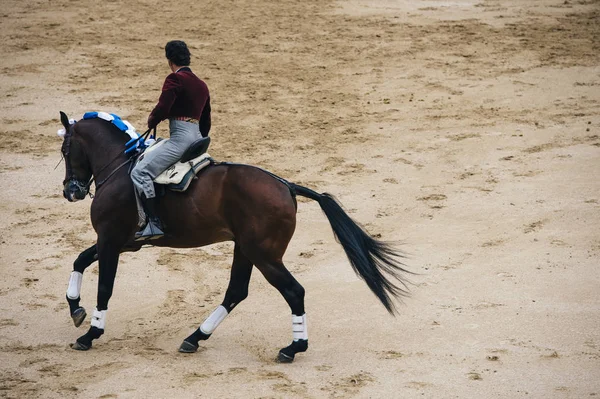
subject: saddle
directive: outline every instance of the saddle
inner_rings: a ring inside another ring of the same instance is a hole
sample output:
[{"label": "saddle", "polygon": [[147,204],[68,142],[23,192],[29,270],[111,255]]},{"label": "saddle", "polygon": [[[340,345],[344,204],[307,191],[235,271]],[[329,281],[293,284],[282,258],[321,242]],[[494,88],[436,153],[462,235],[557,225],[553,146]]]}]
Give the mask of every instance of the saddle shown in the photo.
[{"label": "saddle", "polygon": [[[154,179],[154,182],[159,185],[163,185],[168,189],[173,191],[182,192],[186,191],[192,181],[199,171],[213,162],[212,158],[206,152],[210,143],[210,137],[204,137],[192,143],[184,153],[179,161],[172,165]],[[145,150],[143,154],[156,150],[169,139],[159,139],[152,145]],[[138,163],[143,156],[138,157]]]}]

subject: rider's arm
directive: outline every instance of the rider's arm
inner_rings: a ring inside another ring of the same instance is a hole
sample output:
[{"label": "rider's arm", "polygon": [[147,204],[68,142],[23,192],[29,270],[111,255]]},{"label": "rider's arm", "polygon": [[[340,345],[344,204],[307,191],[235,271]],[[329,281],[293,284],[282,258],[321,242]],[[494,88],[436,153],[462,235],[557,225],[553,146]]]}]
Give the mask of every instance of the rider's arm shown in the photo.
[{"label": "rider's arm", "polygon": [[148,119],[148,128],[155,128],[161,121],[167,118],[172,107],[182,86],[176,74],[172,72],[166,79],[163,86],[161,95],[157,104],[151,113]]},{"label": "rider's arm", "polygon": [[211,115],[210,96],[209,96],[203,109],[199,123],[199,127],[202,137],[207,137],[209,133],[211,126]]}]

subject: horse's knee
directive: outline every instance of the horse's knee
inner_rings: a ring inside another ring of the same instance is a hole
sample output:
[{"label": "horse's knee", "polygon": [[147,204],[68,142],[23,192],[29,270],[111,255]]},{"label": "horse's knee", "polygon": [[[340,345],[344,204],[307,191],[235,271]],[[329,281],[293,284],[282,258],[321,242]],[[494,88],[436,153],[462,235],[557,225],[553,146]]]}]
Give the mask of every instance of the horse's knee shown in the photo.
[{"label": "horse's knee", "polygon": [[241,302],[248,297],[248,287],[241,287],[234,290],[230,289],[228,290],[222,305],[229,311],[230,311]]},{"label": "horse's knee", "polygon": [[248,292],[248,287],[243,287],[245,288],[240,288],[235,294],[235,296],[237,300],[238,303],[246,299],[248,296],[249,290]]},{"label": "horse's knee", "polygon": [[89,266],[95,261],[98,260],[98,257],[96,245],[94,245],[87,249],[80,254],[76,259],[73,264],[73,270],[82,273]]}]

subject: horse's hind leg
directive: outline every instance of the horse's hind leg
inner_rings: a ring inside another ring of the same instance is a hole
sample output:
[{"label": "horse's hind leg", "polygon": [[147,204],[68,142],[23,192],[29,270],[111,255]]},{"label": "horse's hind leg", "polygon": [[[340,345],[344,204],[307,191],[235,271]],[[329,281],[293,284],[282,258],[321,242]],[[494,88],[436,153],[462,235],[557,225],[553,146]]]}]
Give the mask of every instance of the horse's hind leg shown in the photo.
[{"label": "horse's hind leg", "polygon": [[84,320],[87,314],[84,308],[80,306],[80,293],[83,275],[85,269],[98,259],[96,243],[80,254],[74,262],[73,266],[73,270],[71,274],[67,291],[66,296],[69,306],[71,316],[76,327],[80,326]]},{"label": "horse's hind leg", "polygon": [[304,300],[305,290],[285,267],[283,263],[279,261],[277,262],[257,262],[257,266],[269,283],[275,287],[282,295],[290,307],[292,312],[292,322],[293,342],[288,346],[280,350],[278,356],[277,361],[284,363],[289,363],[293,361],[296,353],[305,352],[308,347],[308,338],[306,316],[304,306]]},{"label": "horse's hind leg", "polygon": [[184,340],[179,349],[180,352],[187,353],[196,352],[199,346],[199,341],[208,339],[212,333],[231,311],[242,301],[248,296],[248,287],[250,280],[253,264],[241,251],[238,244],[235,244],[234,255],[229,285],[225,295],[224,301],[217,307],[201,325],[197,330]]}]

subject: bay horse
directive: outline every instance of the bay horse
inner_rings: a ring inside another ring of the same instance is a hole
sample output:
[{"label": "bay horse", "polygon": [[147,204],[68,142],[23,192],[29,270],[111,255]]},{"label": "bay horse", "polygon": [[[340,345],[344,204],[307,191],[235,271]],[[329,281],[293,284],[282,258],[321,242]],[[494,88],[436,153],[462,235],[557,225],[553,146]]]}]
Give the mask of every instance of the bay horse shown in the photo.
[{"label": "bay horse", "polygon": [[[326,193],[320,194],[308,188],[289,182],[262,169],[248,165],[215,162],[199,172],[198,177],[184,193],[166,190],[157,211],[166,229],[163,237],[150,243],[156,247],[193,248],[225,241],[234,241],[234,247],[230,281],[223,301],[180,346],[179,352],[196,352],[200,340],[206,340],[229,313],[247,297],[250,278],[254,265],[269,283],[279,291],[291,309],[293,343],[279,351],[277,359],[281,362],[292,362],[296,354],[308,350],[308,338],[304,302],[305,290],[285,267],[282,259],[295,230],[298,195],[317,201],[330,223],[336,238],[343,248],[354,270],[392,315],[397,312],[393,300],[408,294],[405,274],[410,272],[403,267],[401,252],[388,243],[380,241],[371,236],[349,217],[334,197]],[[64,197],[71,202],[86,198],[92,179],[96,180],[96,189],[91,206],[91,222],[97,234],[97,242],[82,252],[74,262],[67,291],[67,299],[74,324],[79,328],[87,314],[79,304],[83,271],[97,259],[99,263],[97,302],[89,330],[70,346],[77,350],[87,350],[104,333],[108,303],[112,294],[120,254],[127,251],[138,251],[145,243],[133,241],[138,221],[133,185],[126,167],[133,158],[123,152],[129,137],[109,122],[101,119],[85,119],[70,125],[67,115],[61,112],[61,121],[66,131],[61,149],[66,168],[63,190]]]}]

